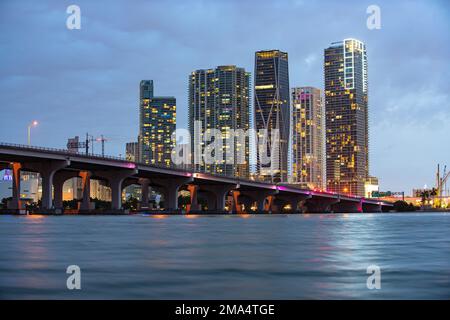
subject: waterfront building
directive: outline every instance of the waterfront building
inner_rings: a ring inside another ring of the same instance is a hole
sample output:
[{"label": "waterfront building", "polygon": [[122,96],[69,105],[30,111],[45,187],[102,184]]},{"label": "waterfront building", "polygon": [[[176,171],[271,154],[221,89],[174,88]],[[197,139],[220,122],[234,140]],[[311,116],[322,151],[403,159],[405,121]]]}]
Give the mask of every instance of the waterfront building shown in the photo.
[{"label": "waterfront building", "polygon": [[[278,50],[270,50],[268,51],[259,51],[255,53],[254,90],[254,114],[255,128],[258,133],[258,141],[263,140],[260,129],[266,129],[268,133],[268,157],[272,158],[269,164],[262,161],[260,152],[258,152],[257,163],[257,173],[259,177],[267,181],[276,182],[287,182],[288,166],[288,149],[290,129],[290,97],[288,65],[288,54]],[[272,133],[278,130],[279,136],[279,144],[272,144]]]},{"label": "waterfront building", "polygon": [[366,181],[365,184],[365,195],[363,195],[367,198],[372,198],[373,196],[373,194],[375,194],[379,192],[379,182],[377,177],[369,176]]},{"label": "waterfront building", "polygon": [[[238,129],[246,132],[250,127],[250,88],[250,74],[243,69],[232,65],[220,66],[213,69],[202,69],[192,72],[189,78],[189,128],[191,136],[191,159],[195,170],[235,177],[248,178],[249,170],[249,140],[248,136],[241,140]],[[222,148],[223,155],[222,159],[215,159],[214,164],[196,160],[194,153],[196,147],[201,146],[201,154],[209,142],[205,140],[205,133],[212,129],[220,130],[223,139]],[[201,130],[195,130],[196,123],[201,125]],[[229,147],[233,138],[234,148]],[[238,135],[235,140],[235,133]]]},{"label": "waterfront building", "polygon": [[341,193],[365,196],[365,183],[369,174],[369,149],[368,112],[368,90],[366,45],[357,39],[346,39],[342,41],[333,43],[324,50],[325,105],[326,115],[326,174],[328,190]]},{"label": "waterfront building", "polygon": [[141,162],[148,164],[160,165],[170,167],[172,164],[172,155],[175,146],[172,135],[176,128],[176,101],[175,97],[167,96],[154,96],[153,91],[153,80],[142,80],[140,84],[140,127],[139,131],[140,143],[140,154]]},{"label": "waterfront building", "polygon": [[317,189],[323,189],[325,181],[325,133],[324,129],[325,123],[325,116],[323,99],[321,90],[313,87],[297,87],[291,89],[292,113],[292,153],[292,172],[290,182],[299,185],[304,188]]}]

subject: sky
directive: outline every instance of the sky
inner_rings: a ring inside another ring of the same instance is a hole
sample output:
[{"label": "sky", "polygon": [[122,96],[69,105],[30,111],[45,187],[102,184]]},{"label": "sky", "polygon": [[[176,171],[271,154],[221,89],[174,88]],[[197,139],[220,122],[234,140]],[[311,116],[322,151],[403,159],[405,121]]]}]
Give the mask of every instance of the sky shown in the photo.
[{"label": "sky", "polygon": [[[187,128],[187,106],[188,76],[193,70],[233,64],[253,73],[255,50],[278,49],[289,53],[290,86],[315,86],[323,89],[323,50],[333,42],[352,37],[366,42],[368,58],[370,133],[370,174],[380,178],[380,189],[410,193],[411,189],[434,186],[437,163],[450,165],[450,1],[384,1],[379,0],[329,1],[209,0],[90,1],[0,0],[0,7],[0,142],[27,144],[27,125],[34,119],[40,124],[32,130],[32,145],[66,148],[67,138],[88,133],[97,137],[102,134],[107,138],[106,153],[112,155],[124,155],[125,143],[136,140],[138,134],[139,98],[139,82],[143,79],[154,79],[155,95],[177,97],[177,128]],[[71,30],[66,27],[67,7],[74,4],[81,8],[81,30]],[[381,11],[381,29],[368,30],[366,23],[369,14],[365,12],[369,5],[377,5]],[[95,151],[100,152],[101,144],[95,144]]]}]

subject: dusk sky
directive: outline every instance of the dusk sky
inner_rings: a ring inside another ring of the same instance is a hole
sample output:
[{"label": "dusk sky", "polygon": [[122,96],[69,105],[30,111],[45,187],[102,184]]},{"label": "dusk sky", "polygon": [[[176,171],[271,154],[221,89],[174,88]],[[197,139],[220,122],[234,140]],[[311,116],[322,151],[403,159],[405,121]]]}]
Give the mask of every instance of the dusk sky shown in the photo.
[{"label": "dusk sky", "polygon": [[[413,187],[434,186],[436,163],[450,164],[449,138],[450,134],[450,1],[286,1],[220,1],[216,0],[200,1],[44,1],[0,0],[0,105],[1,111],[0,142],[27,144],[27,126],[34,118],[40,123],[32,132],[32,145],[65,148],[68,137],[84,136],[86,132],[107,137],[106,152],[112,155],[124,154],[125,143],[138,139],[139,80],[152,79],[155,84],[155,95],[168,95],[177,97],[177,126],[187,128],[187,107],[188,75],[195,69],[234,64],[251,72],[253,83],[254,51],[266,49],[279,49],[289,53],[290,86],[315,86],[323,89],[323,51],[330,43],[352,37],[366,42],[368,56],[370,135],[370,174],[380,178],[380,190],[405,191],[408,195]],[[69,30],[66,26],[66,7],[76,3],[81,9],[81,30]],[[373,4],[381,7],[381,30],[369,30],[366,25],[368,6]],[[100,144],[95,144],[96,152],[101,150]]]}]

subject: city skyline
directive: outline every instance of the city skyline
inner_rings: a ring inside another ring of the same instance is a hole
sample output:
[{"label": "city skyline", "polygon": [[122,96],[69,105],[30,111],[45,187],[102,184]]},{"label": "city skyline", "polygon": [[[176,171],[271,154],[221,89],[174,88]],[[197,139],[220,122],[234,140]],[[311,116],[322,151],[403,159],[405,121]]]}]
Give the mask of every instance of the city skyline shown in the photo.
[{"label": "city skyline", "polygon": [[[241,43],[236,43],[236,50],[247,53],[236,58],[228,49],[211,48],[214,58],[200,57],[187,60],[182,70],[189,66],[189,71],[211,65],[235,64],[253,70],[249,63],[255,50],[276,48],[289,53],[291,86],[315,86],[323,89],[321,78],[321,54],[329,43],[349,36],[361,39],[368,47],[369,56],[371,128],[371,174],[380,178],[381,190],[405,191],[433,184],[435,164],[449,159],[448,151],[441,147],[449,128],[444,125],[449,117],[448,110],[441,108],[448,100],[448,91],[442,82],[448,69],[444,59],[448,46],[439,52],[432,48],[439,40],[427,41],[428,51],[423,51],[408,64],[398,60],[398,55],[411,56],[413,44],[398,38],[390,39],[384,48],[380,43],[379,34],[392,27],[392,19],[384,8],[394,6],[382,2],[383,23],[381,31],[365,30],[365,3],[357,10],[348,10],[351,16],[359,17],[359,24],[352,35],[347,30],[329,30],[329,35],[320,34],[320,46],[301,41],[304,46],[294,50],[288,41],[254,41],[243,49]],[[176,96],[180,111],[177,116],[180,127],[187,128],[186,85],[185,76],[174,76],[172,68],[167,67],[178,57],[152,59],[147,57],[148,68],[142,64],[145,60],[139,59],[139,70],[127,63],[123,70],[112,69],[111,73],[88,72],[91,66],[82,59],[74,60],[81,71],[64,67],[75,57],[69,52],[68,57],[56,59],[60,64],[44,73],[42,66],[54,66],[49,60],[25,72],[7,65],[11,55],[7,55],[4,61],[6,73],[1,76],[3,103],[12,106],[2,114],[12,126],[3,126],[0,132],[3,140],[7,142],[26,143],[26,125],[35,118],[41,123],[33,131],[33,145],[64,147],[67,138],[89,131],[97,135],[103,134],[110,139],[106,148],[108,154],[122,154],[125,142],[135,140],[137,135],[136,125],[137,99],[136,90],[128,90],[128,81],[135,87],[138,80],[150,78],[156,81],[159,94]],[[61,8],[61,29],[55,33],[63,35],[58,45],[82,36],[82,41],[91,41],[88,31],[95,16],[102,22],[106,17],[93,15],[98,12],[98,7],[81,1],[80,5],[87,18],[78,35],[64,29],[64,8]],[[61,72],[75,83],[73,92],[69,91],[66,100],[56,99],[57,95],[50,90],[62,76]],[[415,6],[414,10],[424,9],[433,12],[444,28],[449,24],[441,19],[449,16],[443,3],[438,2],[429,5]],[[29,99],[18,97],[10,91],[26,84],[30,85],[28,91],[34,93],[33,105],[38,105],[42,108],[30,108]],[[52,43],[46,37],[36,53],[36,60],[48,53]],[[420,84],[410,83],[412,64],[421,75]],[[169,75],[163,75],[153,70],[152,61],[164,65]],[[88,80],[92,87],[77,78],[82,71],[92,75]],[[114,112],[106,111],[110,107],[114,110],[126,110],[127,116],[114,117]],[[302,9],[311,10],[311,5],[301,5],[297,7],[292,3],[293,11]],[[2,43],[2,47],[13,40],[8,33]],[[50,32],[57,23],[49,19],[47,27]],[[424,70],[440,70],[441,78]],[[438,61],[437,65],[426,60],[427,54]],[[48,80],[49,84],[35,83],[42,77]],[[403,43],[394,48],[399,52],[387,50],[398,42]],[[418,160],[406,164],[405,160],[413,156]],[[126,83],[120,77],[121,73],[129,75]],[[67,117],[74,120],[72,124],[60,120]],[[419,145],[426,145],[425,152],[419,152]],[[30,67],[33,60],[28,59],[23,65]],[[108,47],[101,49],[107,52],[118,52]],[[93,69],[110,68],[107,63]],[[36,20],[26,20],[26,26],[32,25]],[[58,122],[64,123],[66,131],[62,131]],[[400,66],[394,66],[390,60],[395,60]],[[121,53],[126,58],[134,53]],[[91,115],[96,121],[86,118],[86,114]],[[105,124],[98,124],[98,115]],[[403,3],[402,8],[413,10]],[[14,7],[21,4],[4,4]],[[429,79],[434,80],[434,85],[430,85]],[[53,12],[57,12],[58,6],[54,6]],[[405,73],[394,76],[400,70]],[[407,18],[400,16],[405,24]],[[400,85],[406,86],[402,90],[398,89]],[[19,54],[16,59],[24,59]],[[400,83],[394,79],[404,79]]]}]

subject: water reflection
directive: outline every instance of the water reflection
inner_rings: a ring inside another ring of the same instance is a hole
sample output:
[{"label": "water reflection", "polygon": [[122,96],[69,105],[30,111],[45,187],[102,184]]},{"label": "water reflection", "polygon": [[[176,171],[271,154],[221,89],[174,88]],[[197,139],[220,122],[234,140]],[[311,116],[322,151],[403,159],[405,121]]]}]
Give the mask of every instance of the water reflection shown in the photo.
[{"label": "water reflection", "polygon": [[[220,215],[208,216],[200,215],[178,216],[163,215],[141,216],[106,216],[92,217],[74,216],[52,217],[39,216],[25,217],[0,216],[0,296],[8,298],[73,298],[234,299],[363,298],[449,298],[450,256],[450,214],[430,214],[406,214],[280,215]],[[65,268],[72,263],[82,268],[82,291],[75,293],[65,289]],[[366,267],[371,264],[379,265],[382,270],[382,289],[377,292],[366,289]]]}]

